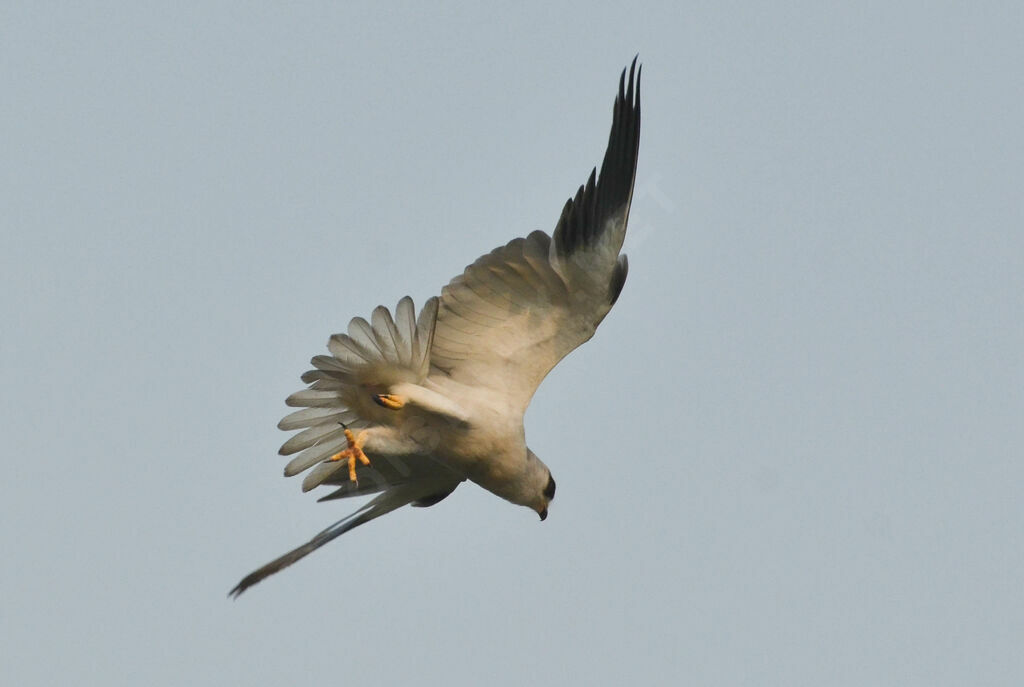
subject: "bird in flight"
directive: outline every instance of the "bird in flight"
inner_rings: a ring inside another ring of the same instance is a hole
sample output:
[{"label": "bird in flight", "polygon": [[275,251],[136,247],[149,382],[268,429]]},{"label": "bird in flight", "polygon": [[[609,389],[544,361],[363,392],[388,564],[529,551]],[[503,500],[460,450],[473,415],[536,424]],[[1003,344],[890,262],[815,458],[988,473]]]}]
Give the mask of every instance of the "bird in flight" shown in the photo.
[{"label": "bird in flight", "polygon": [[357,316],[346,331],[328,339],[329,355],[317,355],[302,379],[309,387],[288,397],[286,404],[299,409],[280,420],[280,430],[301,430],[285,442],[279,452],[292,458],[283,471],[287,477],[308,471],[302,484],[304,492],[323,485],[335,488],[320,501],[376,494],[368,503],[303,544],[244,577],[229,593],[236,597],[256,583],[290,565],[344,533],[407,504],[423,507],[437,504],[467,479],[512,503],[533,509],[543,521],[556,491],[551,471],[526,445],[523,417],[531,398],[544,377],[563,357],[591,338],[621,292],[629,269],[626,255],[620,253],[627,226],[637,162],[640,127],[640,69],[636,57],[620,77],[609,141],[598,176],[596,169],[563,208],[552,235],[538,230],[483,255],[427,302],[417,316],[411,298],[400,299],[393,314],[383,306],[376,307],[369,322]]}]

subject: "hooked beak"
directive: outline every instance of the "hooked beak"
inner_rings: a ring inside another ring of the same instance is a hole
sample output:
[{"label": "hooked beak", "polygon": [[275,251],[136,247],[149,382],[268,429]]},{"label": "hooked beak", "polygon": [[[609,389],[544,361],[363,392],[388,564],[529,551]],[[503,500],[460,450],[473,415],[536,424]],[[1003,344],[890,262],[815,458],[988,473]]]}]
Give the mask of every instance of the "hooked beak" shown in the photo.
[{"label": "hooked beak", "polygon": [[547,508],[542,509],[544,510],[539,511],[539,516],[541,521],[545,520],[548,514],[548,512]]}]

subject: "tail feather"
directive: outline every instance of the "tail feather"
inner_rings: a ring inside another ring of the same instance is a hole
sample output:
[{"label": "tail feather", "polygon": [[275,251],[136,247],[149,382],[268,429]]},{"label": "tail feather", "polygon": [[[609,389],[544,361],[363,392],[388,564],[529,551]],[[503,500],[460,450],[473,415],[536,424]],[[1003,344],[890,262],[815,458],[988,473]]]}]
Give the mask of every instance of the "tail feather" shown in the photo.
[{"label": "tail feather", "polygon": [[431,480],[402,485],[391,488],[375,498],[354,513],[323,530],[309,541],[259,568],[246,576],[229,592],[229,596],[236,598],[253,585],[289,566],[348,531],[410,503],[432,496],[451,487],[451,481],[447,479],[441,480]]}]

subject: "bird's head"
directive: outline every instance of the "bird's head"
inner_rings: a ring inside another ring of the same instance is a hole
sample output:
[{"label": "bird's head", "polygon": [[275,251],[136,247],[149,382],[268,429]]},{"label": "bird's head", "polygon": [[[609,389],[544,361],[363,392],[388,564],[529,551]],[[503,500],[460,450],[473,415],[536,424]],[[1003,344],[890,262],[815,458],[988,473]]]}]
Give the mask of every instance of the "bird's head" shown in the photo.
[{"label": "bird's head", "polygon": [[556,484],[549,470],[547,483],[542,494],[543,498],[543,507],[538,511],[541,521],[545,520],[547,516],[547,508],[554,497],[556,488]]},{"label": "bird's head", "polygon": [[532,486],[531,491],[531,496],[527,505],[535,510],[542,521],[546,519],[548,512],[548,507],[555,495],[556,485],[550,471],[538,457],[528,448],[528,463]]}]

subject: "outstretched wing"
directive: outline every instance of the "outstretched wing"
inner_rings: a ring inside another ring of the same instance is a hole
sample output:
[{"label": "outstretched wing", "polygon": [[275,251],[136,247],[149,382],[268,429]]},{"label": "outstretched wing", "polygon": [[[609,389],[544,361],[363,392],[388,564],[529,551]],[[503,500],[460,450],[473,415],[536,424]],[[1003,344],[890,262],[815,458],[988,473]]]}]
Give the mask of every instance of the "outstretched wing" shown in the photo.
[{"label": "outstretched wing", "polygon": [[[285,468],[285,476],[293,476],[310,468],[346,447],[345,427],[355,430],[373,425],[390,425],[402,419],[398,413],[378,406],[373,400],[374,394],[384,392],[396,383],[420,383],[427,375],[430,349],[436,318],[437,298],[429,299],[416,319],[413,301],[407,296],[397,303],[394,319],[386,307],[380,306],[374,310],[370,323],[359,317],[351,320],[347,334],[333,334],[327,345],[331,355],[318,355],[311,360],[314,368],[301,377],[310,387],[286,398],[286,405],[303,408],[282,419],[278,426],[284,430],[301,430],[282,445],[279,454],[293,457]],[[307,489],[326,480],[326,475],[317,475],[321,479],[305,482]]]},{"label": "outstretched wing", "polygon": [[616,300],[629,270],[625,255],[619,254],[625,235],[637,163],[640,126],[640,71],[634,58],[627,84],[625,69],[620,78],[609,142],[598,177],[594,169],[588,180],[565,205],[552,237],[539,230],[484,255],[443,288],[431,353],[432,374],[443,374],[462,384],[485,387],[507,396],[511,405],[524,411],[540,382],[561,359],[591,337]]}]

